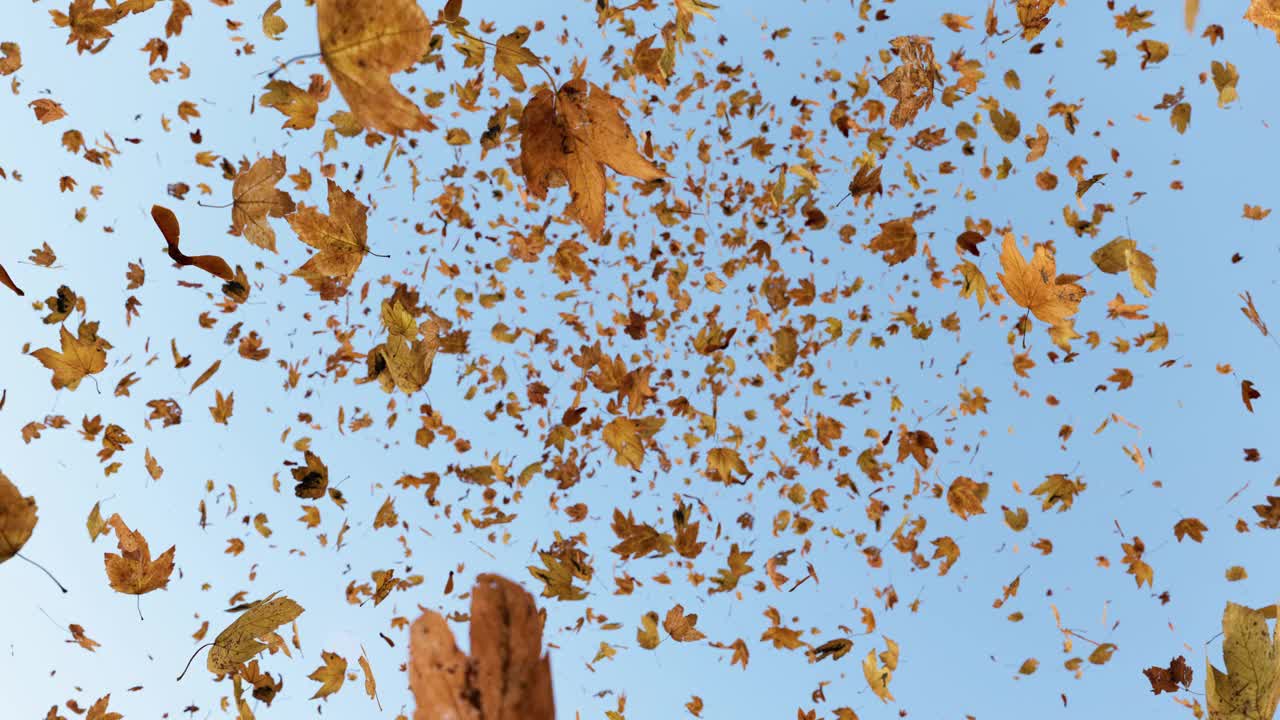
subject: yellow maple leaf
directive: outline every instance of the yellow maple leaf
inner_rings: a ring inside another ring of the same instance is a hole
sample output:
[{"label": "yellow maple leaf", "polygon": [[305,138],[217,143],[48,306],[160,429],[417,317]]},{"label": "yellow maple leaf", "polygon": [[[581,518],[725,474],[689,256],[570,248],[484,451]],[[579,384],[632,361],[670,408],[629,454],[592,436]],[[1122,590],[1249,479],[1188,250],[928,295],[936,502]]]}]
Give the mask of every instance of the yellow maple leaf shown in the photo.
[{"label": "yellow maple leaf", "polygon": [[120,554],[104,553],[104,563],[110,586],[118,592],[139,595],[166,587],[174,568],[174,557],[177,546],[172,546],[158,557],[153,560],[146,540],[141,533],[129,529],[117,512],[106,521],[113,528],[117,538]]},{"label": "yellow maple leaf", "polygon": [[309,678],[321,683],[321,686],[310,699],[325,698],[340,690],[345,680],[345,675],[348,663],[346,659],[335,653],[322,650],[322,660],[323,664],[310,674]]},{"label": "yellow maple leaf", "polygon": [[75,391],[84,377],[101,372],[106,368],[106,349],[110,345],[96,335],[96,324],[82,323],[77,335],[73,335],[63,326],[60,333],[61,353],[50,348],[42,348],[30,353],[46,367],[53,371],[51,382],[55,389],[65,388]]},{"label": "yellow maple leaf", "polygon": [[636,139],[621,114],[622,102],[603,89],[582,79],[576,79],[564,84],[558,91],[543,89],[532,98],[525,108],[520,122],[521,138],[521,169],[531,196],[545,199],[547,189],[568,184],[572,197],[568,212],[579,221],[592,237],[598,238],[604,231],[606,181],[604,170],[606,165],[618,173],[648,182],[667,177],[666,173],[639,152]]},{"label": "yellow maple leaf", "polygon": [[412,100],[399,92],[392,83],[390,76],[412,68],[429,50],[432,26],[416,0],[317,0],[317,24],[322,58],[339,90],[358,122],[365,128],[398,135],[406,131],[434,129],[434,125]]},{"label": "yellow maple leaf", "polygon": [[305,610],[297,603],[286,596],[276,597],[279,592],[275,592],[248,608],[215,638],[207,658],[207,668],[215,674],[230,673],[268,647],[261,639],[274,633],[276,628],[297,618]]},{"label": "yellow maple leaf", "polygon": [[1268,631],[1266,612],[1228,602],[1222,620],[1223,634],[1222,649],[1227,672],[1222,672],[1206,659],[1208,670],[1205,680],[1205,694],[1210,718],[1236,720],[1269,720],[1275,713],[1280,700],[1280,632]]},{"label": "yellow maple leaf", "polygon": [[288,193],[275,187],[287,172],[285,158],[273,152],[271,156],[259,158],[247,169],[237,174],[232,187],[232,230],[256,246],[275,252],[275,231],[268,223],[267,217],[282,218],[294,212],[297,207]]},{"label": "yellow maple leaf", "polygon": [[1012,300],[1018,305],[1027,309],[1039,319],[1051,325],[1059,325],[1077,312],[1079,304],[1085,293],[1084,289],[1074,282],[1074,276],[1057,276],[1056,263],[1050,251],[1043,245],[1036,245],[1029,265],[1018,249],[1013,233],[1005,233],[1000,259],[1003,272],[997,275]]},{"label": "yellow maple leaf", "polygon": [[305,280],[325,299],[335,299],[343,294],[369,250],[367,243],[367,220],[368,208],[349,191],[344,190],[328,179],[328,193],[329,215],[324,215],[315,207],[301,204],[295,213],[288,217],[288,222],[301,240],[319,251],[292,274]]},{"label": "yellow maple leaf", "polygon": [[0,471],[0,562],[4,562],[18,553],[29,539],[37,522],[37,504],[33,497],[24,497],[8,477]]}]

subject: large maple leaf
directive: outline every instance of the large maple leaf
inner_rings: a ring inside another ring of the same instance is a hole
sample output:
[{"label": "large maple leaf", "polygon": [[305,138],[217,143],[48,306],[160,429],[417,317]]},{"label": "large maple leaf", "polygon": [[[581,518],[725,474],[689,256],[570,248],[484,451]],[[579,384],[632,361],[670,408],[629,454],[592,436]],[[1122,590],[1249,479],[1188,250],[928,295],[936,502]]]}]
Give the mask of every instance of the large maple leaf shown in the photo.
[{"label": "large maple leaf", "polygon": [[399,92],[389,77],[412,67],[428,52],[432,28],[416,0],[317,0],[317,20],[321,53],[335,83],[361,125],[369,129],[395,134],[410,130],[430,130],[435,126],[412,100]]},{"label": "large maple leaf", "polygon": [[1037,318],[1051,325],[1059,325],[1077,312],[1079,304],[1085,294],[1085,290],[1074,282],[1075,276],[1057,276],[1055,258],[1044,245],[1036,245],[1030,264],[1025,260],[1018,249],[1012,233],[1005,233],[1000,260],[1003,271],[998,277],[1012,300],[1018,305],[1027,309]]},{"label": "large maple leaf", "polygon": [[557,93],[544,88],[527,104],[521,119],[521,166],[530,194],[537,198],[545,198],[547,189],[568,184],[572,196],[569,211],[593,237],[599,237],[604,230],[606,180],[604,170],[606,166],[618,173],[646,181],[662,179],[668,175],[639,152],[636,140],[621,114],[622,102],[601,88],[582,79],[576,79],[564,84]]},{"label": "large maple leaf", "polygon": [[343,190],[333,180],[328,180],[329,215],[324,215],[314,206],[300,205],[295,213],[287,218],[300,240],[319,251],[292,274],[305,280],[326,299],[335,299],[343,294],[368,251],[367,240],[367,220],[368,208],[349,191]]}]

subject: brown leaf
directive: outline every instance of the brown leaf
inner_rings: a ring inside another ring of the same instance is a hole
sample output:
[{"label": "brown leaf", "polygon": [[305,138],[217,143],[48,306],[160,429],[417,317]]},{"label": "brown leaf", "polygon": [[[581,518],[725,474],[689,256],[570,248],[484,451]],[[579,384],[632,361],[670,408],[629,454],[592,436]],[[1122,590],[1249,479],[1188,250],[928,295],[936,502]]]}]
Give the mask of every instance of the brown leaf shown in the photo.
[{"label": "brown leaf", "polygon": [[604,169],[606,165],[618,173],[646,181],[653,181],[667,177],[667,173],[656,166],[639,152],[636,140],[621,114],[622,102],[601,88],[582,79],[575,79],[565,84],[555,93],[548,89],[540,90],[525,108],[520,122],[521,138],[521,169],[530,193],[534,198],[545,199],[547,189],[568,184],[572,197],[568,213],[578,220],[592,237],[599,238],[604,230],[606,183]]},{"label": "brown leaf", "polygon": [[23,290],[16,285],[2,265],[0,265],[0,283],[11,290],[19,296],[24,296],[25,294]]},{"label": "brown leaf", "polygon": [[346,290],[369,249],[367,243],[367,222],[368,208],[349,191],[341,189],[333,180],[328,180],[328,193],[329,215],[321,214],[316,207],[300,204],[296,212],[288,217],[288,222],[301,240],[319,251],[292,274],[304,280],[326,300],[339,298]]},{"label": "brown leaf", "polygon": [[515,583],[495,575],[481,574],[473,588],[470,619],[472,656],[468,658],[457,647],[444,618],[435,612],[427,611],[412,625],[410,645],[410,686],[417,704],[413,720],[554,720],[555,715],[551,683],[549,657],[542,653],[542,622],[531,595]]},{"label": "brown leaf", "polygon": [[34,497],[23,497],[14,484],[0,471],[0,563],[10,559],[20,551],[32,534],[37,521],[37,505]]},{"label": "brown leaf", "polygon": [[249,242],[259,247],[276,252],[275,232],[268,222],[267,217],[285,217],[295,211],[295,204],[288,193],[275,187],[286,173],[285,158],[273,152],[270,158],[262,157],[246,170],[238,174],[233,182],[232,227],[234,233],[243,235]]},{"label": "brown leaf", "polygon": [[1056,273],[1056,265],[1052,253],[1043,245],[1036,245],[1029,265],[1019,251],[1013,233],[1005,233],[1000,261],[1003,271],[998,276],[1006,291],[1015,303],[1029,310],[1039,319],[1051,325],[1059,325],[1077,312],[1079,304],[1085,293],[1084,289],[1065,277],[1059,278]]},{"label": "brown leaf", "polygon": [[1154,695],[1163,692],[1177,692],[1181,689],[1189,689],[1192,681],[1192,669],[1186,664],[1185,657],[1181,655],[1171,660],[1167,668],[1156,666],[1149,667],[1142,671],[1151,684]]},{"label": "brown leaf", "polygon": [[158,557],[152,561],[148,543],[141,533],[129,529],[116,512],[106,522],[113,527],[121,554],[104,553],[104,563],[110,586],[118,592],[139,595],[158,589],[165,588],[174,569],[174,558],[176,547],[172,546]]},{"label": "brown leaf", "polygon": [[390,76],[412,68],[430,49],[431,27],[417,0],[380,0],[376,2],[361,0],[319,0],[316,4],[318,32],[322,58],[339,90],[358,122],[365,128],[398,135],[406,131],[434,129],[434,125],[412,100],[400,93],[392,83]]}]

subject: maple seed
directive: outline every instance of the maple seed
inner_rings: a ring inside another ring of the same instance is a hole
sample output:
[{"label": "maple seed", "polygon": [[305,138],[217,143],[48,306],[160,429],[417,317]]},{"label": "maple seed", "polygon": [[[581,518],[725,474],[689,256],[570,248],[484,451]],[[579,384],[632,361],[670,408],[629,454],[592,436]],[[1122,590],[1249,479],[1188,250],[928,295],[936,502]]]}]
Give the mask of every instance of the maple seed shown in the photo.
[{"label": "maple seed", "polygon": [[235,280],[235,275],[227,264],[221,257],[209,255],[187,256],[179,249],[180,233],[179,223],[174,213],[167,208],[159,205],[153,205],[151,212],[153,219],[164,237],[168,246],[168,254],[175,263],[181,266],[194,266],[229,282]]}]

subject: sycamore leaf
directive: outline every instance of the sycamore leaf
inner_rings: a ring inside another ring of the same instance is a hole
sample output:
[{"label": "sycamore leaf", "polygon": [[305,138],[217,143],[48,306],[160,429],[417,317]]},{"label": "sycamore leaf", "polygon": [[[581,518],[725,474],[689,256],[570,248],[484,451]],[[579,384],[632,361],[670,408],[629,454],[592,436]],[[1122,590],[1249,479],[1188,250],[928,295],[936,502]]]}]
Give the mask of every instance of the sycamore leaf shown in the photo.
[{"label": "sycamore leaf", "polygon": [[1056,266],[1052,253],[1043,245],[1036,245],[1029,265],[1017,247],[1013,233],[1005,233],[1000,261],[1003,273],[997,274],[1010,298],[1018,305],[1027,309],[1039,319],[1053,326],[1059,325],[1076,313],[1085,291],[1068,276],[1059,277],[1056,273]]},{"label": "sycamore leaf", "polygon": [[230,673],[269,646],[260,639],[274,632],[276,628],[297,618],[305,610],[297,603],[286,596],[276,597],[279,592],[274,592],[260,602],[247,609],[215,638],[207,659],[207,668],[215,674]]},{"label": "sycamore leaf", "polygon": [[539,58],[531,51],[523,46],[530,34],[530,30],[524,26],[518,26],[516,30],[499,38],[496,44],[496,51],[494,57],[494,71],[509,81],[515,91],[520,92],[526,89],[525,81],[520,69],[520,65],[536,66],[540,63]]},{"label": "sycamore leaf", "polygon": [[1261,27],[1271,30],[1276,34],[1277,42],[1280,42],[1280,0],[1252,0],[1244,16],[1245,19]]},{"label": "sycamore leaf", "polygon": [[112,712],[107,709],[109,703],[110,693],[94,702],[88,709],[85,720],[123,720],[123,714]]},{"label": "sycamore leaf", "polygon": [[907,217],[893,220],[880,224],[881,232],[872,239],[870,247],[873,251],[880,252],[884,261],[891,266],[905,261],[915,255],[917,250],[917,234],[913,226],[913,218]]},{"label": "sycamore leaf", "polygon": [[19,552],[31,536],[37,521],[37,505],[34,497],[23,497],[17,487],[0,471],[0,563],[8,560]]},{"label": "sycamore leaf", "polygon": [[644,458],[646,441],[650,440],[665,425],[665,419],[658,417],[632,419],[625,417],[617,417],[602,429],[602,439],[615,453],[614,460],[617,465],[630,467],[634,470],[639,470]]},{"label": "sycamore leaf", "polygon": [[1046,480],[1039,485],[1032,491],[1033,495],[1042,496],[1042,510],[1048,510],[1056,504],[1058,512],[1064,512],[1072,507],[1076,495],[1086,488],[1086,484],[1078,480],[1071,480],[1065,474],[1055,473],[1046,476]]},{"label": "sycamore leaf", "polygon": [[1193,674],[1191,668],[1186,663],[1185,657],[1181,655],[1171,660],[1167,668],[1156,666],[1149,667],[1143,670],[1151,685],[1153,694],[1159,694],[1163,692],[1177,692],[1181,689],[1190,689]]},{"label": "sycamore leaf", "polygon": [[637,642],[642,648],[651,650],[657,647],[661,640],[661,636],[658,631],[659,615],[653,611],[648,611],[642,616],[641,623],[641,627],[636,630]]},{"label": "sycamore leaf", "polygon": [[1111,274],[1122,272],[1127,270],[1134,288],[1147,297],[1151,297],[1151,289],[1155,287],[1157,271],[1152,258],[1136,248],[1136,243],[1128,238],[1118,237],[1092,252],[1091,259],[1098,268],[1104,272]]},{"label": "sycamore leaf", "polygon": [[104,553],[104,563],[110,586],[119,593],[139,595],[158,589],[165,588],[174,569],[174,558],[176,547],[172,546],[153,561],[146,539],[140,533],[129,529],[117,512],[106,521],[113,528],[117,538],[120,554]]},{"label": "sycamore leaf", "polygon": [[275,231],[268,223],[267,216],[281,218],[291,214],[295,211],[295,204],[288,193],[275,187],[286,174],[285,158],[273,152],[271,158],[263,157],[254,162],[252,166],[237,175],[232,185],[232,230],[234,234],[239,234],[256,246],[275,252]]},{"label": "sycamore leaf", "polygon": [[335,299],[343,295],[369,249],[367,243],[367,220],[368,208],[349,191],[341,189],[333,180],[328,180],[328,193],[329,215],[321,214],[316,207],[300,204],[296,212],[288,217],[288,222],[301,240],[319,251],[292,274],[304,280],[326,300]]},{"label": "sycamore leaf", "polygon": [[469,658],[459,650],[443,616],[428,610],[410,627],[410,686],[417,704],[413,720],[555,720],[549,656],[542,653],[542,622],[532,596],[515,583],[495,575],[481,574],[472,592],[470,620],[471,654]]},{"label": "sycamore leaf", "polygon": [[1222,619],[1223,632],[1222,650],[1227,672],[1221,671],[1206,659],[1208,669],[1205,682],[1206,702],[1211,720],[1270,720],[1274,715],[1280,699],[1280,634],[1268,630],[1266,617],[1262,611],[1228,602]]},{"label": "sycamore leaf", "polygon": [[159,205],[153,205],[151,212],[154,221],[164,237],[168,246],[168,254],[173,261],[180,266],[194,266],[229,282],[235,280],[235,275],[222,257],[210,255],[188,256],[179,250],[180,234],[180,226],[175,214],[167,208]]},{"label": "sycamore leaf", "polygon": [[77,335],[72,335],[64,326],[60,330],[61,352],[48,348],[42,348],[30,353],[46,367],[53,371],[51,382],[55,389],[65,388],[75,391],[84,377],[101,372],[106,368],[106,349],[110,345],[96,335],[96,330],[87,330],[87,323],[82,323]]},{"label": "sycamore leaf", "polygon": [[1207,527],[1202,521],[1197,518],[1182,518],[1174,526],[1174,531],[1177,541],[1181,542],[1184,537],[1189,537],[1194,541],[1198,543],[1203,542],[1204,533],[1208,531]]},{"label": "sycamore leaf", "polygon": [[898,658],[898,644],[887,637],[884,637],[888,649],[877,656],[876,650],[870,650],[862,663],[863,672],[868,685],[875,695],[886,703],[895,700],[889,690],[888,685],[897,666]]},{"label": "sycamore leaf", "polygon": [[667,613],[663,621],[663,627],[672,638],[679,642],[690,642],[703,639],[707,636],[696,628],[698,614],[685,614],[683,605],[677,603]]},{"label": "sycamore leaf", "polygon": [[263,87],[266,91],[259,100],[259,106],[273,108],[287,118],[280,127],[288,129],[303,130],[314,127],[321,99],[311,92],[311,88],[303,88],[286,80],[272,79]]},{"label": "sycamore leaf", "polygon": [[601,88],[582,79],[576,79],[564,84],[557,93],[547,89],[540,90],[526,106],[520,121],[521,141],[520,165],[531,196],[545,199],[547,189],[568,184],[572,198],[568,211],[594,239],[600,237],[604,230],[606,180],[604,170],[606,165],[618,173],[648,182],[666,178],[668,174],[639,153],[636,140],[621,113],[623,103]]},{"label": "sycamore leaf", "polygon": [[109,531],[104,520],[101,515],[100,506],[100,501],[93,507],[86,521],[86,526],[92,543],[98,536],[109,533]]},{"label": "sycamore leaf", "polygon": [[319,499],[325,496],[328,486],[328,469],[324,462],[315,454],[309,450],[304,452],[305,464],[291,469],[291,473],[297,484],[294,491],[296,497],[307,499]]},{"label": "sycamore leaf", "polygon": [[310,699],[325,698],[340,690],[345,680],[345,675],[348,663],[346,659],[333,652],[322,651],[322,660],[323,664],[310,674],[309,678],[321,683],[321,686]]},{"label": "sycamore leaf", "polygon": [[364,654],[362,645],[362,655],[357,659],[364,676],[364,689],[369,697],[379,703],[381,709],[380,702],[377,697],[376,680],[369,661],[366,654]]},{"label": "sycamore leaf", "polygon": [[14,73],[22,67],[22,59],[20,46],[16,43],[12,42],[0,42],[0,76],[6,76]]},{"label": "sycamore leaf", "polygon": [[361,0],[320,0],[316,3],[319,40],[322,57],[337,87],[359,123],[369,129],[397,135],[410,131],[434,129],[434,125],[412,100],[399,92],[391,81],[391,75],[410,69],[428,52],[431,36],[430,22],[416,0],[380,0],[376,2]]},{"label": "sycamore leaf", "polygon": [[979,305],[979,309],[983,308],[989,296],[989,288],[987,280],[980,268],[972,262],[965,260],[953,269],[960,272],[962,279],[960,294],[962,298],[974,297]]}]

